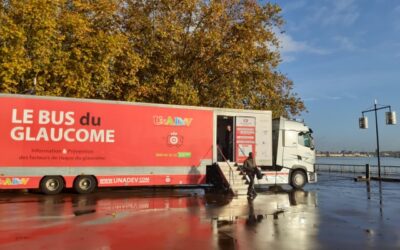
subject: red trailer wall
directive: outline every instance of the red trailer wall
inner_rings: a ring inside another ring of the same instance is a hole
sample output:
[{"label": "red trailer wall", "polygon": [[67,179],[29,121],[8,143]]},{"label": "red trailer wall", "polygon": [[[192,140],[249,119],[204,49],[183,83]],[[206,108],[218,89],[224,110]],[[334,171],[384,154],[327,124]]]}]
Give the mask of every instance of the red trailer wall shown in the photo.
[{"label": "red trailer wall", "polygon": [[[2,153],[0,159],[0,167],[21,166],[25,167],[36,166],[94,166],[98,167],[111,166],[198,166],[201,159],[212,159],[213,115],[212,110],[203,110],[148,106],[107,103],[12,97],[0,97],[0,146]],[[59,130],[64,130],[63,136],[59,137]],[[30,135],[26,132],[30,129]],[[52,129],[54,130],[51,138]]]}]

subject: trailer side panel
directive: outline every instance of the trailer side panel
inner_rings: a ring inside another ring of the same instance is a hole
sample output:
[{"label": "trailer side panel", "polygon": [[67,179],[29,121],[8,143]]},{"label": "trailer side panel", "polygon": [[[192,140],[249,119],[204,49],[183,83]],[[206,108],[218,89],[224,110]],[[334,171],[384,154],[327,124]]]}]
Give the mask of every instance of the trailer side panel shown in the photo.
[{"label": "trailer side panel", "polygon": [[[103,102],[62,100],[39,98],[15,98],[11,96],[1,96],[0,101],[0,146],[2,153],[0,160],[0,188],[17,188],[30,186],[26,178],[31,178],[31,182],[37,185],[37,179],[47,174],[61,175],[68,179],[80,174],[90,174],[103,177],[108,180],[99,181],[99,185],[108,186],[112,183],[119,185],[148,185],[175,184],[171,175],[184,176],[185,182],[180,178],[176,184],[199,184],[199,178],[188,178],[199,175],[205,175],[205,165],[212,162],[213,128],[213,111],[184,108],[177,108],[166,106],[127,105]],[[110,180],[115,177],[120,179]]]}]

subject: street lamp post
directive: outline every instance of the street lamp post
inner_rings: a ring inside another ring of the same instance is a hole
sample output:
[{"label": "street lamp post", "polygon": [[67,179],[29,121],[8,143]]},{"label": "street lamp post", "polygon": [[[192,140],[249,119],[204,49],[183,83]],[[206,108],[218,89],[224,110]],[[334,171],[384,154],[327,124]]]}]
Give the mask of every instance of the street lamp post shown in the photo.
[{"label": "street lamp post", "polygon": [[375,124],[376,130],[377,150],[378,168],[378,172],[379,180],[381,177],[381,169],[380,154],[379,133],[378,123],[377,112],[378,110],[389,109],[389,112],[386,112],[386,124],[389,125],[395,125],[396,123],[396,114],[395,112],[391,110],[391,106],[390,105],[384,106],[378,105],[381,107],[378,107],[377,99],[376,101],[375,99],[374,107],[375,108],[363,111],[362,112],[362,116],[359,120],[359,127],[362,129],[367,129],[368,127],[368,121],[367,117],[364,116],[364,114],[370,112],[374,112],[375,114]]}]

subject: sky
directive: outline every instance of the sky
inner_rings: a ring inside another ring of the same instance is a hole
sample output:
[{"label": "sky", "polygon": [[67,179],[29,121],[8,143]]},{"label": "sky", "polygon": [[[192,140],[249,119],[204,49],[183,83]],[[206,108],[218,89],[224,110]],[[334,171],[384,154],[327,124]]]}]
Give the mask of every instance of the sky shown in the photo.
[{"label": "sky", "polygon": [[[309,112],[302,114],[301,118],[313,129],[317,150],[326,151],[338,151],[342,150],[361,151],[374,151],[376,147],[375,122],[374,113],[365,114],[369,120],[369,129],[365,130],[358,129],[358,121],[362,111],[373,107],[375,98],[379,105],[390,105],[394,111],[400,112],[400,0],[275,0],[281,7],[285,24],[282,29],[283,33],[277,31],[281,44],[282,62],[278,69],[294,82],[294,90],[304,101]],[[390,126],[385,123],[385,110],[378,112],[380,144],[381,150],[391,150],[400,151],[400,124]]]}]

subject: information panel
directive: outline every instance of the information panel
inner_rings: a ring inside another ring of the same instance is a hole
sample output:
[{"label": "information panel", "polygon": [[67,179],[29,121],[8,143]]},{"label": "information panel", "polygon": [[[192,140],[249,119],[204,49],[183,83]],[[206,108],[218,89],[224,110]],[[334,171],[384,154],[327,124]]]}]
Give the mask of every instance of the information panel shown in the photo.
[{"label": "information panel", "polygon": [[248,156],[250,152],[252,152],[255,157],[255,144],[256,140],[255,136],[256,122],[256,117],[236,117],[236,161],[242,164]]}]

